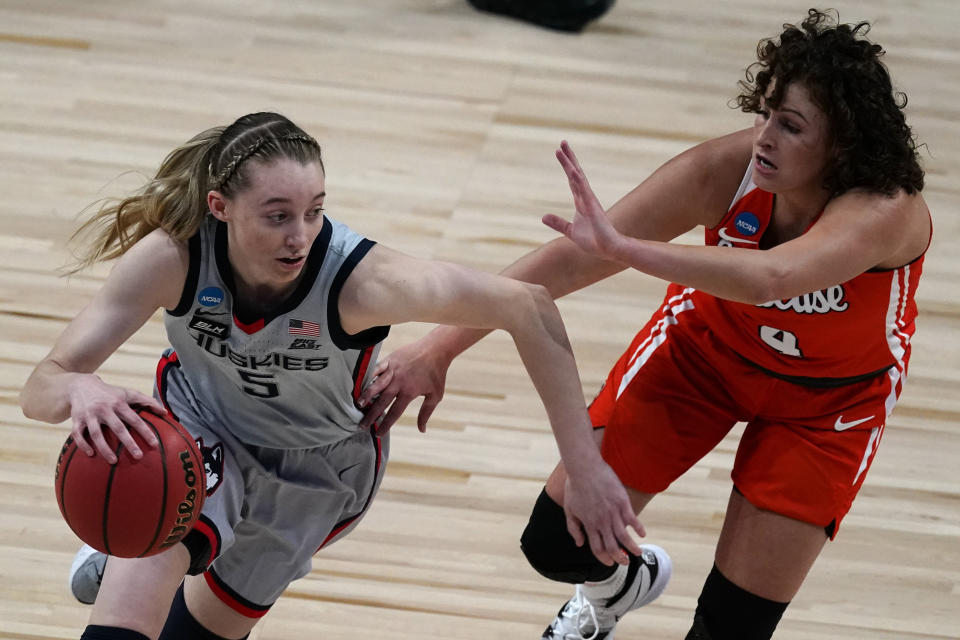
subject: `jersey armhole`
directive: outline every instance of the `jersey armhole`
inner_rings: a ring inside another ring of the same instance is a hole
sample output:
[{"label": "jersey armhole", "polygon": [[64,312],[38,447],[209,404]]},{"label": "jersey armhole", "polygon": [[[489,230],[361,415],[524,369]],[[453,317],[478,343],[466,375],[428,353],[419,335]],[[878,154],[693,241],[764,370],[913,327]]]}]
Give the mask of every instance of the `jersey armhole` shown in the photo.
[{"label": "jersey armhole", "polygon": [[338,299],[343,286],[347,278],[360,261],[376,243],[364,237],[351,252],[340,267],[333,280],[328,298],[327,309],[328,330],[335,345],[342,350],[353,349],[363,349],[381,342],[387,337],[390,327],[386,326],[371,327],[355,334],[348,334],[341,325],[338,307]]},{"label": "jersey armhole", "polygon": [[201,233],[199,230],[188,240],[189,266],[182,293],[176,308],[167,311],[171,316],[180,317],[187,313],[192,306],[193,300],[199,278],[199,274],[201,259]]},{"label": "jersey armhole", "polygon": [[724,213],[716,223],[710,227],[705,227],[705,231],[715,231],[723,225],[724,225],[744,196],[753,190],[756,186],[752,179],[752,164],[748,163],[743,177],[731,201],[727,207]]}]

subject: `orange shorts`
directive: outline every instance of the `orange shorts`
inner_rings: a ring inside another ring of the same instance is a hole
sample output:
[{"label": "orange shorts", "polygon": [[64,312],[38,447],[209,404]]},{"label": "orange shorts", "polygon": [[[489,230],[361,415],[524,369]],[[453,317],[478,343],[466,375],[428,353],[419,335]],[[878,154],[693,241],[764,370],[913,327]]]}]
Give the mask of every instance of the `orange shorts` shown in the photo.
[{"label": "orange shorts", "polygon": [[814,388],[775,378],[744,360],[714,337],[682,288],[670,286],[667,298],[615,365],[589,410],[595,428],[605,428],[601,452],[626,486],[647,493],[661,492],[719,443],[737,422],[746,422],[732,471],[733,484],[754,506],[813,524],[831,528],[833,536],[862,484],[879,445],[887,416],[896,400],[899,387],[887,373],[859,382],[831,388]]}]

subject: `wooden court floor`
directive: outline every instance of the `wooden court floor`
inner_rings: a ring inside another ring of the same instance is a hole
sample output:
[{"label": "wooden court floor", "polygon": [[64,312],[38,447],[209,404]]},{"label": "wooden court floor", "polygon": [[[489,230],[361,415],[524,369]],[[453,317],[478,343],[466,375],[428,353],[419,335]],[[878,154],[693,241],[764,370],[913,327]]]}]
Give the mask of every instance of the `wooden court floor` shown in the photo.
[{"label": "wooden court floor", "polygon": [[[103,280],[107,265],[65,280],[56,271],[69,258],[65,241],[88,202],[139,186],[169,150],[201,130],[258,110],[282,111],[320,139],[327,160],[327,214],[396,249],[496,271],[553,235],[538,221],[543,212],[570,212],[566,182],[551,153],[561,137],[571,140],[603,202],[610,204],[672,155],[704,139],[750,125],[750,117],[727,106],[760,38],[802,18],[809,4],[796,1],[620,0],[602,20],[580,35],[559,34],[474,12],[464,0],[210,0],[206,2],[93,0],[0,0],[0,633],[0,639],[45,640],[78,638],[89,612],[69,595],[65,579],[77,541],[59,516],[52,488],[55,457],[68,428],[26,420],[16,400],[28,372]],[[421,639],[536,638],[570,592],[537,576],[520,555],[518,538],[534,499],[558,457],[541,408],[506,335],[493,335],[458,359],[450,371],[446,396],[424,436],[416,431],[412,409],[394,429],[389,474],[369,516],[351,536],[316,557],[312,574],[295,583],[253,634],[261,640],[320,638]],[[953,0],[836,1],[842,21],[871,20],[898,87],[909,94],[908,118],[922,142],[935,233],[919,295],[921,312],[909,380],[864,490],[782,621],[777,638],[903,640],[960,638],[960,257],[960,46],[960,5]],[[644,512],[649,538],[672,553],[675,577],[664,596],[621,622],[617,638],[659,640],[684,637],[722,523],[738,429]],[[664,284],[628,272],[560,301],[588,397],[597,391],[609,367],[659,301]],[[165,339],[157,316],[101,369],[105,380],[147,391]],[[430,327],[411,325],[394,328],[384,352],[424,334]]]}]

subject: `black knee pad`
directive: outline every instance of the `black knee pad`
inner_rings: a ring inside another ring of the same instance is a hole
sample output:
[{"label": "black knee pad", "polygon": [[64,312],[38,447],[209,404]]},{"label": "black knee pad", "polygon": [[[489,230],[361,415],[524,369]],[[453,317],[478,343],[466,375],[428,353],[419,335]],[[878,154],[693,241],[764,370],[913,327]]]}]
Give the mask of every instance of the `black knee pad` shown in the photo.
[{"label": "black knee pad", "polygon": [[94,625],[88,625],[81,637],[81,640],[150,640],[147,636],[132,630],[115,627]]},{"label": "black knee pad", "polygon": [[[186,605],[183,584],[181,584],[174,598],[164,627],[158,640],[228,640],[209,631],[198,622],[189,611]],[[249,636],[244,636],[243,640]]]},{"label": "black knee pad", "polygon": [[220,551],[220,538],[218,529],[207,517],[201,514],[199,519],[210,533],[210,537],[194,527],[180,541],[187,549],[190,555],[191,563],[186,575],[198,575],[204,573]]},{"label": "black knee pad", "polygon": [[694,624],[685,640],[769,640],[789,603],[782,603],[766,599],[746,591],[729,580],[714,565],[704,585],[696,610]]},{"label": "black knee pad", "polygon": [[576,584],[591,581],[599,581],[609,577],[616,571],[617,565],[606,566],[595,557],[587,544],[578,548],[567,530],[564,510],[543,489],[531,513],[529,522],[521,537],[521,548],[532,567],[542,575],[552,580]]}]

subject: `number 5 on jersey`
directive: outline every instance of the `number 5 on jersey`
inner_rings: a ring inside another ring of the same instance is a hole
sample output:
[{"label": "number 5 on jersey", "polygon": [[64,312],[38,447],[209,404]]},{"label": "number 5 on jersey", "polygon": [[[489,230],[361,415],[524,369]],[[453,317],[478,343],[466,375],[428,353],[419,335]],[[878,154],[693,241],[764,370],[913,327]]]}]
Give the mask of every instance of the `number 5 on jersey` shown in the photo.
[{"label": "number 5 on jersey", "polygon": [[239,370],[238,372],[242,380],[251,386],[242,386],[244,392],[250,395],[261,398],[273,398],[279,396],[279,390],[278,385],[274,382],[274,378],[271,374],[263,373],[256,373],[244,370]]}]

